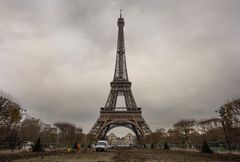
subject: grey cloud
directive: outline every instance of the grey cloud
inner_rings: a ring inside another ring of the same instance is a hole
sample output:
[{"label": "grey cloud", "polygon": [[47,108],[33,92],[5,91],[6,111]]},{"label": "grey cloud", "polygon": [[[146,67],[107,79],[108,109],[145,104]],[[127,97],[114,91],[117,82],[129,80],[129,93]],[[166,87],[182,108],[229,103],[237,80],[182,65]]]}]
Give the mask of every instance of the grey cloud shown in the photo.
[{"label": "grey cloud", "polygon": [[84,128],[84,132],[88,131],[99,115],[99,107],[104,106],[110,88],[109,84],[113,76],[116,47],[117,33],[116,21],[119,15],[119,9],[122,8],[125,21],[125,36],[127,61],[129,77],[133,83],[132,88],[137,104],[143,108],[144,116],[153,130],[160,127],[169,127],[179,119],[191,117],[198,119],[216,116],[215,111],[225,100],[239,95],[240,90],[239,63],[239,52],[240,24],[238,20],[240,15],[240,2],[236,0],[225,1],[221,0],[198,1],[186,0],[181,1],[177,0],[169,1],[160,0],[142,1],[133,0],[113,1],[108,0],[100,1],[54,0],[45,2],[34,0],[19,1],[15,0],[6,1],[2,0],[0,4],[0,88],[7,91],[18,99],[23,106],[27,107],[29,114],[40,118],[49,123],[60,120],[66,120],[71,121]]}]

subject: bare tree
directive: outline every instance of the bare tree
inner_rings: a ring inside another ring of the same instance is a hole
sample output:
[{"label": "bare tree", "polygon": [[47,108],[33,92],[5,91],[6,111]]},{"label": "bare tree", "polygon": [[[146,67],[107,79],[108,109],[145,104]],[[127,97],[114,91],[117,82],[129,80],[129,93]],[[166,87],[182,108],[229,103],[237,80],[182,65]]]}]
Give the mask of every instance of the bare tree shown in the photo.
[{"label": "bare tree", "polygon": [[224,111],[225,114],[224,115],[231,120],[231,123],[233,127],[239,127],[240,125],[240,98],[238,99],[234,99],[231,101],[229,101],[220,108],[220,109],[224,109],[221,111]]},{"label": "bare tree", "polygon": [[76,128],[75,131],[75,142],[77,142],[82,143],[84,139],[83,129],[79,127],[80,128]]},{"label": "bare tree", "polygon": [[199,128],[200,126],[200,131],[202,138],[202,140],[204,140],[212,142],[224,142],[224,133],[220,118],[211,118],[209,119],[201,120],[198,122]]},{"label": "bare tree", "polygon": [[[22,112],[23,110],[13,97],[8,94],[3,92],[4,91],[0,91],[0,128],[1,138],[0,140],[4,140],[8,135],[11,135],[12,138],[13,136],[12,134],[16,134],[15,135],[14,139],[17,135],[17,127],[22,117]],[[14,132],[16,133],[13,133]]]},{"label": "bare tree", "polygon": [[166,136],[166,129],[164,128],[159,128],[158,130],[157,128],[155,132],[161,135],[162,136]]},{"label": "bare tree", "polygon": [[41,139],[42,143],[48,144],[52,143],[56,143],[57,141],[57,128],[53,127],[49,124],[45,124],[45,122],[42,126],[41,131]]},{"label": "bare tree", "polygon": [[211,130],[216,129],[222,126],[221,123],[221,119],[219,118],[211,118],[209,119],[201,120],[197,123],[201,126],[202,131],[201,129],[202,133],[205,133]]},{"label": "bare tree", "polygon": [[23,122],[22,120],[19,131],[19,136],[22,141],[35,141],[40,137],[42,129],[43,123],[40,119],[32,118],[34,117],[28,117],[30,118],[26,118]]},{"label": "bare tree", "polygon": [[162,128],[158,128],[160,129],[156,129],[155,132],[152,132],[147,139],[148,143],[149,143],[155,146],[155,145],[159,145],[158,144],[166,142],[166,129]]},{"label": "bare tree", "polygon": [[231,145],[233,141],[238,142],[240,141],[239,135],[240,131],[240,99],[233,99],[232,101],[228,101],[217,110],[216,112],[218,112],[221,118],[221,122],[224,130],[226,141],[228,145],[229,150],[231,153]]},{"label": "bare tree", "polygon": [[97,137],[95,135],[91,134],[85,134],[87,135],[82,135],[84,139],[85,142],[83,143],[89,145],[90,146],[95,143],[97,142]]},{"label": "bare tree", "polygon": [[53,126],[56,126],[60,131],[61,142],[62,142],[69,145],[70,144],[71,144],[81,139],[82,129],[83,128],[75,128],[77,127],[73,124],[68,122],[57,122],[53,124],[55,125]]},{"label": "bare tree", "polygon": [[191,133],[192,135],[195,131],[196,133],[194,126],[196,125],[196,121],[193,119],[185,119],[181,120],[174,124],[174,128],[178,130],[183,138],[184,141],[183,141],[186,145],[188,150],[189,147],[190,137]]},{"label": "bare tree", "polygon": [[169,130],[168,128],[167,135],[167,141],[168,143],[177,144],[182,144],[184,140],[184,139],[181,132],[180,133],[179,129],[175,128],[170,128]]}]

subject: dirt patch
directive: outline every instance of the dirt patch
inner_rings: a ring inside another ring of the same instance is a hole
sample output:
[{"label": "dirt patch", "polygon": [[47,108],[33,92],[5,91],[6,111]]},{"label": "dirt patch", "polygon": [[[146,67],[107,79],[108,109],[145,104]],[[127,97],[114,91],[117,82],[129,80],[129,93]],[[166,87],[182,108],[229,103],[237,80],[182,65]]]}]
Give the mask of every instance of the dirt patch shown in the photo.
[{"label": "dirt patch", "polygon": [[50,156],[41,156],[29,159],[21,159],[12,161],[15,162],[113,162],[114,153],[108,152],[92,152],[88,151],[90,152],[73,153],[69,154],[61,154]]},{"label": "dirt patch", "polygon": [[148,150],[140,149],[138,150],[118,150],[115,157],[115,161],[118,162],[239,162],[240,160],[240,156],[230,155],[232,156],[227,155],[213,154],[204,154],[195,152],[175,151],[152,150]]},{"label": "dirt patch", "polygon": [[0,154],[0,162],[11,162],[15,160],[22,159],[27,160],[33,158],[38,158],[36,157],[43,158],[48,156],[52,156],[56,155],[55,156],[68,154],[67,152],[63,151],[53,151],[49,152],[24,152],[12,153]]},{"label": "dirt patch", "polygon": [[0,155],[0,162],[240,162],[240,155],[234,155],[212,154],[205,154],[196,152],[174,151],[170,150],[168,151],[160,150],[138,149],[122,149],[120,150],[111,150],[107,152],[102,152],[84,151],[78,154],[74,153],[60,152],[56,152],[34,153],[18,153],[14,154]]}]

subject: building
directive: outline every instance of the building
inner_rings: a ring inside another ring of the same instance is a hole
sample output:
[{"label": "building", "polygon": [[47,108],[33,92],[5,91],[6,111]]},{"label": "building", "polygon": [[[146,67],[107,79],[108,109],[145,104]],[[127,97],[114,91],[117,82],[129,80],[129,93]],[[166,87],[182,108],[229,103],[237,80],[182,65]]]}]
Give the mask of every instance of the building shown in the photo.
[{"label": "building", "polygon": [[117,143],[117,137],[114,133],[110,133],[107,138],[110,145],[116,145]]},{"label": "building", "polygon": [[135,144],[135,142],[136,136],[135,136],[130,133],[129,133],[125,136],[121,138],[116,136],[114,133],[110,133],[107,138],[110,145],[115,146],[129,146]]}]

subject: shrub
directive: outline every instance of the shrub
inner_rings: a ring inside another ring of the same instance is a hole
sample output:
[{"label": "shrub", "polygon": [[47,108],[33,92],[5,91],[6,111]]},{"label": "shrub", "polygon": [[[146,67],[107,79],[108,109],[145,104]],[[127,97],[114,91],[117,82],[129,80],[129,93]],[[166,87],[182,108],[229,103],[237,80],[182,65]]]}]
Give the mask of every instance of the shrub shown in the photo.
[{"label": "shrub", "polygon": [[151,149],[154,149],[154,144],[151,144]]},{"label": "shrub", "polygon": [[162,149],[166,150],[169,150],[169,147],[166,141],[164,144],[164,148]]},{"label": "shrub", "polygon": [[204,139],[202,149],[202,153],[213,153],[213,152],[208,145],[208,144]]},{"label": "shrub", "polygon": [[77,147],[77,142],[75,142],[73,146],[73,150],[74,148],[76,151]]},{"label": "shrub", "polygon": [[43,151],[40,138],[38,138],[34,146],[33,145],[33,150],[31,151],[35,152],[39,152]]}]

